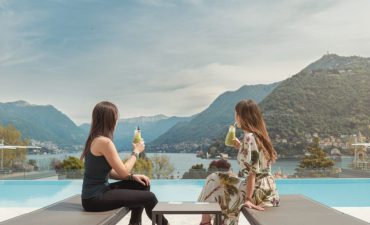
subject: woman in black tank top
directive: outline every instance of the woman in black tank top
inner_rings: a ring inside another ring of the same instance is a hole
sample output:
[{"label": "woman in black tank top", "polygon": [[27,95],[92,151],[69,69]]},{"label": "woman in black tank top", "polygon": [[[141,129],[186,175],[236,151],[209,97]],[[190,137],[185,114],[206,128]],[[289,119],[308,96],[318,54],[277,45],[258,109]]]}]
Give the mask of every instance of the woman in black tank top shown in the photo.
[{"label": "woman in black tank top", "polygon": [[[81,160],[84,160],[85,170],[83,181],[82,194],[82,205],[86,211],[90,211],[95,212],[111,210],[122,207],[127,207],[131,209],[131,214],[130,225],[141,225],[141,216],[144,209],[149,218],[152,219],[152,210],[158,202],[157,198],[150,190],[150,179],[144,175],[130,174],[135,163],[139,153],[143,152],[145,147],[143,141],[137,144],[133,144],[133,152],[128,160],[123,164],[112,141],[114,132],[118,119],[118,111],[115,105],[106,101],[104,101],[97,104],[94,108],[92,116],[92,123],[89,135],[86,142],[84,151],[81,156]],[[119,180],[118,182],[112,183],[107,182],[109,178]],[[162,217],[163,225],[169,224],[165,217]]]}]

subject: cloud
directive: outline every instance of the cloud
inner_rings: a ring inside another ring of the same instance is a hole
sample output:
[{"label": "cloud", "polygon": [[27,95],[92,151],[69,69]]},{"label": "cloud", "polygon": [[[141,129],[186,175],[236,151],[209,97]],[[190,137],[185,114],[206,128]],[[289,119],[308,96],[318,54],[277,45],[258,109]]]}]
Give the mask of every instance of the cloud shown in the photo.
[{"label": "cloud", "polygon": [[364,0],[356,1],[310,0],[296,1],[291,0],[279,1],[207,1],[203,0],[183,1],[163,1],[159,0],[114,2],[106,1],[62,1],[0,1],[0,77],[3,85],[0,90],[1,102],[23,99],[35,104],[52,104],[65,113],[78,123],[89,121],[92,108],[97,101],[112,100],[120,107],[122,117],[159,114],[176,115],[191,115],[205,109],[221,92],[237,89],[245,84],[270,83],[284,79],[296,73],[328,51],[344,55],[370,55],[370,31],[366,30],[369,21],[367,10],[370,3]]}]

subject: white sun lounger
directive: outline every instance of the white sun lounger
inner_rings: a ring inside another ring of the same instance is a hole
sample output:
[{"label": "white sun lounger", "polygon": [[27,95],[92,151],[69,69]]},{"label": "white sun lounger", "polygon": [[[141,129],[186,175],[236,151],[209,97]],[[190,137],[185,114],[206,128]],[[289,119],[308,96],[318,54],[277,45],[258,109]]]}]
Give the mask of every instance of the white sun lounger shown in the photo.
[{"label": "white sun lounger", "polygon": [[259,211],[243,207],[242,212],[251,225],[368,225],[370,224],[352,216],[348,215],[301,195],[286,195],[281,197],[281,199],[279,207],[274,207],[266,208],[265,211]]},{"label": "white sun lounger", "polygon": [[18,216],[2,222],[0,222],[0,225],[113,225],[118,223],[130,210],[126,208],[120,208],[115,210],[103,212],[87,212],[82,208],[80,195],[76,195],[71,197],[40,209],[34,211],[23,215]]}]

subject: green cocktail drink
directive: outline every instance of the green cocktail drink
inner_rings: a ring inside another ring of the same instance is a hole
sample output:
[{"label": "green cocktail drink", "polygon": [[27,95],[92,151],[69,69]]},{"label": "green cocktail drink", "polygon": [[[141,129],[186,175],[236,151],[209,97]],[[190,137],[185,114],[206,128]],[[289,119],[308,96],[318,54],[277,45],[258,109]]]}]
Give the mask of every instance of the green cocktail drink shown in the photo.
[{"label": "green cocktail drink", "polygon": [[141,132],[140,128],[138,127],[135,131],[133,141],[133,143],[137,144],[138,143],[142,141]]},{"label": "green cocktail drink", "polygon": [[235,127],[234,125],[230,125],[229,130],[226,136],[225,141],[225,145],[230,147],[234,147],[235,145],[236,134]]}]

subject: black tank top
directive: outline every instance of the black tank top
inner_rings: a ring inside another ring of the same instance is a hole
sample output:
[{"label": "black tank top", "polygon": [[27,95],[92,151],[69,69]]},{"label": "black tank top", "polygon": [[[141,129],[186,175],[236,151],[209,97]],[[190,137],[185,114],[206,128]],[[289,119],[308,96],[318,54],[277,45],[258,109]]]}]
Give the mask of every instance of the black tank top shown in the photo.
[{"label": "black tank top", "polygon": [[82,199],[87,199],[95,197],[101,193],[109,189],[109,185],[108,181],[109,177],[109,173],[112,168],[107,161],[104,156],[94,156],[89,150],[87,154],[86,154],[84,163],[85,169],[83,181],[82,194]]}]

